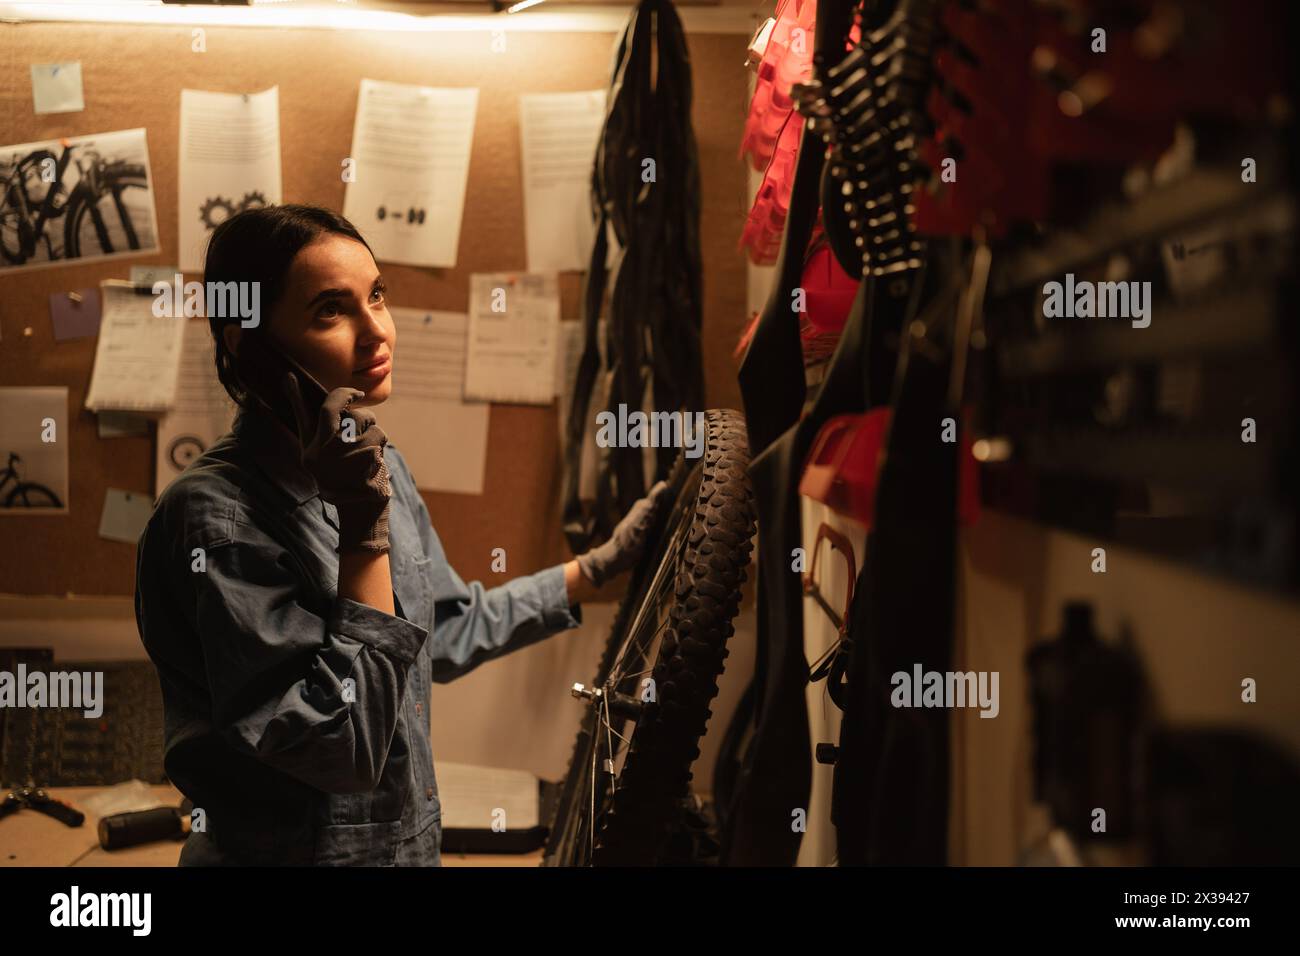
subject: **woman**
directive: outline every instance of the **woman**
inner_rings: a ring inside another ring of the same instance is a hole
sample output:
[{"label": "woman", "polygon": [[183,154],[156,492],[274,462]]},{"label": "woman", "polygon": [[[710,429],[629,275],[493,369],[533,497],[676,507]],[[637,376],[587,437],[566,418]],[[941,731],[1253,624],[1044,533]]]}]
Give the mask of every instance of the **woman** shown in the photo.
[{"label": "woman", "polygon": [[166,489],[138,545],[136,611],[141,638],[160,675],[165,708],[165,769],[176,786],[202,811],[181,853],[181,865],[262,864],[440,865],[440,810],[429,738],[431,683],[450,681],[481,663],[580,624],[579,603],[638,558],[663,483],[629,511],[607,543],[569,562],[490,588],[464,582],[449,565],[403,457],[387,441],[371,409],[389,397],[396,336],[381,277],[368,245],[349,222],[323,208],[287,205],[242,211],[214,229],[205,264],[205,283],[260,282],[260,322],[245,329],[237,316],[210,315],[218,378],[240,407],[232,429]]}]

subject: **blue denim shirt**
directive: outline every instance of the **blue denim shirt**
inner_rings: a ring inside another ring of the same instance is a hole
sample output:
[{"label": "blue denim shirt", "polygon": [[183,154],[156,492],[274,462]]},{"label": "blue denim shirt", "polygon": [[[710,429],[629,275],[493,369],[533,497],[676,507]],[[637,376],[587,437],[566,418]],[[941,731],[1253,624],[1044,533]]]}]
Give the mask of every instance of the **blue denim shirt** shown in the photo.
[{"label": "blue denim shirt", "polygon": [[165,771],[178,789],[204,811],[205,832],[191,832],[181,853],[181,864],[440,865],[441,813],[429,736],[431,690],[492,659],[579,624],[581,612],[568,601],[562,565],[491,588],[465,583],[451,568],[403,457],[391,443],[384,450],[391,483],[390,556],[396,616],[338,595],[337,514],[299,463],[296,443],[278,423],[259,411],[241,411],[231,430],[165,489],[138,544],[135,608],[141,638],[159,673],[165,711]]}]

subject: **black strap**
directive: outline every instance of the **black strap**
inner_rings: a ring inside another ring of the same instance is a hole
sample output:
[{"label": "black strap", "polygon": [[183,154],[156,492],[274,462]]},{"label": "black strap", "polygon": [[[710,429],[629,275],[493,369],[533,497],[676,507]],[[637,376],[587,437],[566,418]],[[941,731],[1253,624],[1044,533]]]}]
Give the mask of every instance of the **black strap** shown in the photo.
[{"label": "black strap", "polygon": [[[948,402],[951,351],[946,342],[930,342],[904,335],[893,384],[892,414],[877,488],[875,521],[866,543],[866,560],[858,580],[849,626],[854,648],[846,673],[846,696],[832,792],[832,820],[836,826],[838,859],[841,865],[886,864],[941,865],[946,862],[948,791],[948,711],[942,708],[916,709],[892,707],[893,673],[912,673],[916,663],[925,671],[947,672],[952,667],[957,445],[935,440],[937,425],[946,415],[958,415]],[[950,326],[958,292],[959,262],[939,250],[932,256],[945,283],[931,295],[918,324],[932,332]]]},{"label": "black strap", "polygon": [[[585,509],[580,499],[582,452],[589,426],[593,389],[608,382],[607,407],[614,412],[623,403],[631,410],[642,409],[649,384],[654,408],[661,411],[702,411],[704,397],[701,340],[701,265],[699,243],[699,176],[697,148],[690,120],[693,90],[689,56],[680,19],[669,0],[641,0],[620,38],[592,175],[592,202],[597,231],[584,284],[582,315],[584,343],[566,426],[563,494],[565,535],[575,554],[608,535],[622,515],[646,492],[642,448],[616,447],[601,450],[593,508]],[[598,340],[599,321],[610,276],[605,267],[610,229],[620,249],[614,268],[603,359]],[[667,447],[658,449],[656,477],[665,478],[678,451]],[[646,160],[654,160],[654,181],[643,181]]]},{"label": "black strap", "polygon": [[[799,326],[792,308],[792,290],[800,284],[810,235],[817,218],[825,147],[817,133],[804,128],[774,285],[739,371],[752,459],[750,470],[759,517],[754,729],[724,820],[720,858],[725,865],[794,865],[801,836],[791,825],[793,811],[806,807],[812,779],[805,691],[808,674],[802,639],[802,590],[789,565],[791,549],[800,545],[800,521],[797,488],[802,465],[818,426],[804,427],[799,418],[806,395]],[[852,18],[853,0],[818,0],[816,60],[841,54]],[[863,321],[865,282],[848,320],[850,328]]]}]

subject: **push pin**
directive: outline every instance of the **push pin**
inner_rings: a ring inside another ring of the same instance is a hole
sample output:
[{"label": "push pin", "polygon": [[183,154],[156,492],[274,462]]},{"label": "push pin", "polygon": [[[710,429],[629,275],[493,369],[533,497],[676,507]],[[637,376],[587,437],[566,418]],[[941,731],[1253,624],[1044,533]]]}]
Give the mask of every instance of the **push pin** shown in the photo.
[{"label": "push pin", "polygon": [[82,295],[79,292],[71,291],[66,294],[69,300],[78,305],[82,303],[83,299]]}]

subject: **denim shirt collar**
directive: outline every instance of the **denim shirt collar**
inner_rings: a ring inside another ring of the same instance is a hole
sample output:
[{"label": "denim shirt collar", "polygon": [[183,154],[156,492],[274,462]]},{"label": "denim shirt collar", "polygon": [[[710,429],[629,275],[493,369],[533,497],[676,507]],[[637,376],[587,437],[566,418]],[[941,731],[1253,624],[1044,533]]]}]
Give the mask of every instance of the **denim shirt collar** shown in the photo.
[{"label": "denim shirt collar", "polygon": [[232,425],[232,432],[239,444],[245,448],[255,463],[269,479],[280,487],[299,505],[319,495],[319,488],[314,478],[302,467],[300,442],[270,414],[255,405],[239,410]]}]

